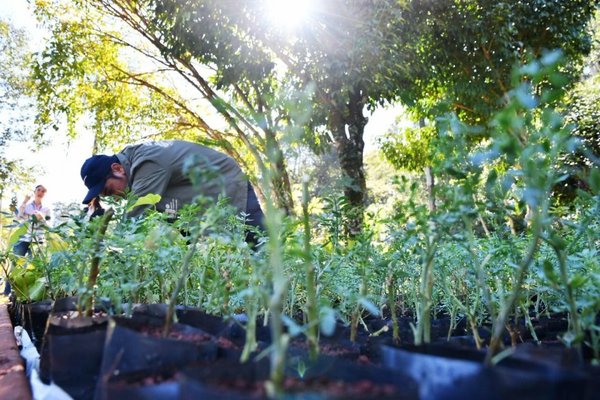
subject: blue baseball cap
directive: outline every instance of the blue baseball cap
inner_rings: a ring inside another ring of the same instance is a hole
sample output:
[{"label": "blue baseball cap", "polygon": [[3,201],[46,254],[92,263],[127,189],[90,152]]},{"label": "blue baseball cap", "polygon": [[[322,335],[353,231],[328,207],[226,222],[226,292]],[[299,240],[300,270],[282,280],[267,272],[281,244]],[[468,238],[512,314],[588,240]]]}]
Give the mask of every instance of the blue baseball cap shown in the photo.
[{"label": "blue baseball cap", "polygon": [[85,198],[82,203],[84,204],[88,204],[103,191],[107,178],[111,171],[111,165],[114,163],[119,163],[118,159],[115,155],[111,156],[105,155],[94,155],[86,160],[83,164],[81,170],[81,177],[85,185],[89,189]]}]

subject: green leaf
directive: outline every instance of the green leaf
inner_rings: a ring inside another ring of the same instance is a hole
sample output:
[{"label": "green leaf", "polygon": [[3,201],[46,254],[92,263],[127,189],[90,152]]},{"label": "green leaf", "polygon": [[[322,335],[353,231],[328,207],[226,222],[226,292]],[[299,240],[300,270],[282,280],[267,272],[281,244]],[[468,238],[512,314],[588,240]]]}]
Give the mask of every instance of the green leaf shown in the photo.
[{"label": "green leaf", "polygon": [[555,273],[553,264],[550,260],[546,259],[542,262],[542,266],[543,272],[546,278],[554,285],[558,285],[559,283],[559,279],[557,274]]},{"label": "green leaf", "polygon": [[299,335],[303,333],[304,329],[301,325],[297,324],[294,320],[286,316],[282,316],[282,319],[284,323],[288,329],[290,336],[294,337]]},{"label": "green leaf", "polygon": [[43,272],[31,265],[27,265],[24,269],[19,267],[14,268],[10,275],[10,280],[14,291],[20,300],[32,301],[41,300],[45,294],[45,279],[43,275]]},{"label": "green leaf", "polygon": [[27,231],[28,225],[27,223],[22,225],[16,230],[12,233],[9,239],[9,246],[12,246],[17,243],[21,236],[25,234]]},{"label": "green leaf", "polygon": [[132,205],[127,208],[127,212],[128,212],[132,211],[135,207],[147,205],[154,205],[161,201],[161,195],[151,193],[141,197]]},{"label": "green leaf", "polygon": [[31,301],[39,301],[44,299],[45,298],[46,288],[46,279],[43,277],[39,277],[35,282],[29,289],[29,296],[28,296]]},{"label": "green leaf", "polygon": [[580,275],[576,274],[570,279],[569,283],[572,288],[575,289],[579,288],[584,286],[587,280],[587,277]]},{"label": "green leaf", "polygon": [[336,325],[336,315],[335,310],[329,307],[323,307],[320,311],[319,320],[320,326],[320,330],[325,336],[330,336],[334,333]]},{"label": "green leaf", "polygon": [[305,360],[299,359],[298,362],[297,366],[297,370],[298,374],[301,379],[305,377],[304,376],[308,368],[307,367],[304,361]]},{"label": "green leaf", "polygon": [[590,171],[588,182],[591,189],[595,194],[600,194],[600,168],[595,168]]},{"label": "green leaf", "polygon": [[373,302],[364,297],[359,298],[359,302],[368,312],[374,316],[379,316],[379,310]]},{"label": "green leaf", "polygon": [[67,249],[67,244],[58,234],[54,233],[48,233],[47,236],[47,244],[48,248],[51,252],[55,252],[65,250]]}]

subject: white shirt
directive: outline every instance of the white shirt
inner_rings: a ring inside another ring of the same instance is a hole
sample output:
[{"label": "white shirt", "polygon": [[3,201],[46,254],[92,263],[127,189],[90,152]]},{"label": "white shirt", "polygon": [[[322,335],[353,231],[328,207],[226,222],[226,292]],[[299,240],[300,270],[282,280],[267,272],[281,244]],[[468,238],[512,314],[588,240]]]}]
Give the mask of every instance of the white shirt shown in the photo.
[{"label": "white shirt", "polygon": [[46,220],[44,219],[40,221],[39,220],[33,221],[32,215],[38,211],[46,217],[50,216],[51,212],[49,208],[45,207],[42,205],[36,205],[34,201],[32,201],[26,205],[24,209],[23,214],[20,214],[19,217],[29,223],[27,233],[23,235],[20,239],[20,241],[28,242],[32,242],[33,237],[39,243],[43,243],[45,239],[44,232],[45,234],[44,228],[43,230],[42,225],[46,225]]}]

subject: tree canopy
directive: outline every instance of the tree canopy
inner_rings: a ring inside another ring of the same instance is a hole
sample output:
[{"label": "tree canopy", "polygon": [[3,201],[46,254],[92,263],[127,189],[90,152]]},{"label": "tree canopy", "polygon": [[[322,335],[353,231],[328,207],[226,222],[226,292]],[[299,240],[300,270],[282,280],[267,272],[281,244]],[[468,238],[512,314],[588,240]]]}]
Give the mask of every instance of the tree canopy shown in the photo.
[{"label": "tree canopy", "polygon": [[[51,29],[53,39],[35,61],[35,74],[40,111],[37,119],[40,127],[52,126],[65,116],[73,133],[79,119],[86,117],[97,135],[98,148],[119,146],[133,139],[153,137],[184,137],[218,146],[239,162],[255,181],[269,169],[275,171],[270,180],[278,206],[291,211],[293,204],[285,154],[295,146],[308,145],[317,152],[333,142],[345,180],[344,192],[354,213],[349,231],[359,232],[366,199],[366,184],[363,165],[365,110],[400,99],[419,118],[430,118],[452,110],[464,121],[484,124],[490,114],[499,108],[511,83],[513,66],[553,48],[561,48],[569,61],[564,68],[575,75],[581,71],[581,58],[591,50],[591,39],[586,27],[599,2],[595,0],[511,1],[469,0],[331,0],[318,2],[302,26],[290,31],[267,20],[267,1],[167,0],[88,0],[64,1],[38,3],[38,13]],[[415,169],[433,156],[430,133],[405,131],[410,138],[396,142],[395,158]],[[412,150],[399,144],[411,142]],[[429,150],[419,155],[418,146]]]},{"label": "tree canopy", "polygon": [[20,184],[30,181],[29,172],[18,158],[17,159],[6,153],[7,145],[12,141],[30,140],[33,126],[27,121],[32,115],[33,101],[28,95],[28,64],[30,57],[26,44],[28,39],[24,31],[17,29],[7,22],[0,19],[0,203],[2,194],[15,188]]}]

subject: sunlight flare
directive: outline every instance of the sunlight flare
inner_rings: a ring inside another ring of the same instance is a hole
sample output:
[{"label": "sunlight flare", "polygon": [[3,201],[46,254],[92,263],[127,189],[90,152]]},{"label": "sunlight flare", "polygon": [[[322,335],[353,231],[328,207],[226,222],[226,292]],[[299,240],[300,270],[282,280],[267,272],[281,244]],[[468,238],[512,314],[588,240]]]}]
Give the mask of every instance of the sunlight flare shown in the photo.
[{"label": "sunlight flare", "polygon": [[268,19],[274,24],[289,30],[295,29],[305,23],[313,10],[314,4],[314,0],[265,0],[266,2]]}]

